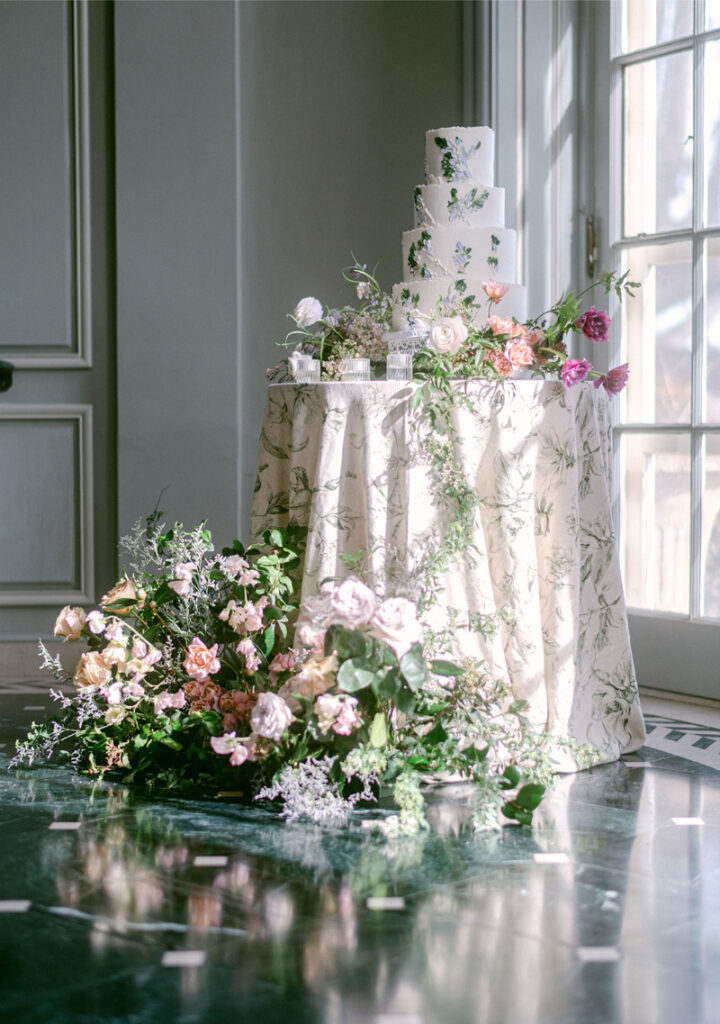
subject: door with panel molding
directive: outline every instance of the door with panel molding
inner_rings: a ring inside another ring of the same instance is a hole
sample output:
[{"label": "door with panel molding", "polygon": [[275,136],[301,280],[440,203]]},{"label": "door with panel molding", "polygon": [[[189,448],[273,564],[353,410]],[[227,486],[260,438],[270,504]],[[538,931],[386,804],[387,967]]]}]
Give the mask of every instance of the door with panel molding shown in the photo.
[{"label": "door with panel molding", "polygon": [[112,33],[110,5],[81,2],[3,2],[0,10],[0,358],[14,365],[12,388],[0,394],[0,677],[13,661],[13,642],[30,645],[51,634],[56,610],[61,604],[90,604],[115,576],[116,498],[113,266]]}]

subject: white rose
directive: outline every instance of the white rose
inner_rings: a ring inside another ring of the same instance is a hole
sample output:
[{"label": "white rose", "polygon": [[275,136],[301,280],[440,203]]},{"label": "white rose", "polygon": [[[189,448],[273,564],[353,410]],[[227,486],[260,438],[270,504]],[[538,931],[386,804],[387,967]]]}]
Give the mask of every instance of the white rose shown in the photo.
[{"label": "white rose", "polygon": [[316,299],[312,297],[307,297],[300,300],[295,309],[293,315],[300,326],[305,327],[311,326],[321,319],[323,315],[323,308],[320,302]]},{"label": "white rose", "polygon": [[251,715],[250,721],[252,729],[258,736],[279,742],[288,727],[293,719],[293,713],[285,701],[275,693],[264,692],[259,694]]},{"label": "white rose", "polygon": [[466,340],[468,336],[467,327],[459,316],[447,318],[441,318],[435,321],[431,327],[428,347],[436,352],[444,354],[455,354]]},{"label": "white rose", "polygon": [[332,621],[350,628],[355,628],[367,624],[372,617],[377,606],[377,600],[372,590],[358,580],[351,577],[338,586],[331,595],[331,604],[333,612]]},{"label": "white rose", "polygon": [[72,607],[68,605],[63,608],[57,617],[54,629],[54,636],[62,637],[63,643],[69,640],[74,640],[80,637],[86,621],[86,616],[82,608],[78,607]]},{"label": "white rose", "polygon": [[408,651],[413,644],[421,639],[422,631],[418,621],[416,608],[413,603],[401,597],[387,599],[377,609],[371,621],[371,631],[372,635],[388,644],[395,652],[398,658]]}]

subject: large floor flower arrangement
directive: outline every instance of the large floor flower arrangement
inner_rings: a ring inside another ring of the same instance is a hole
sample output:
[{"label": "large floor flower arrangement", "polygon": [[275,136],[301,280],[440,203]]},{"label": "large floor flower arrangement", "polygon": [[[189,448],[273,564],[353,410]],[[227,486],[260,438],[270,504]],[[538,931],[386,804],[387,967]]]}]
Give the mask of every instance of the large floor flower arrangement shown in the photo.
[{"label": "large floor flower arrangement", "polygon": [[356,578],[327,582],[319,595],[297,606],[295,579],[304,540],[299,530],[268,531],[260,543],[245,549],[239,542],[217,554],[205,525],[189,531],[177,525],[168,531],[155,515],[124,542],[130,569],[93,611],[66,606],[58,616],[54,633],[68,642],[85,642],[72,673],[43,648],[45,662],[64,686],[52,692],[59,706],[54,719],[34,727],[13,761],[15,768],[50,758],[89,775],[101,774],[169,792],[233,790],[248,799],[277,801],[282,815],[334,826],[347,823],[354,808],[363,807],[365,820],[387,835],[414,832],[425,826],[423,788],[427,783],[452,774],[475,782],[474,824],[479,828],[496,828],[502,817],[529,824],[553,771],[547,739],[533,732],[506,686],[475,664],[458,665],[432,656],[432,633],[419,622],[415,605],[402,596],[378,595]]}]

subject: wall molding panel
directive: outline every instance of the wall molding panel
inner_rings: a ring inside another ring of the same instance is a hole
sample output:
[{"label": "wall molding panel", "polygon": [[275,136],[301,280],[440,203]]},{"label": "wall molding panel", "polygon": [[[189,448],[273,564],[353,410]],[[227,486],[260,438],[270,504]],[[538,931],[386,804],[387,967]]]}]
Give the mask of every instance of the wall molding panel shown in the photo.
[{"label": "wall molding panel", "polygon": [[18,405],[0,405],[0,478],[4,482],[0,494],[0,606],[58,606],[64,604],[88,604],[94,601],[94,564],[92,406],[84,405]]},{"label": "wall molding panel", "polygon": [[[52,225],[56,233],[49,251],[52,255],[32,278],[35,294],[29,295],[27,287],[10,285],[5,303],[0,293],[0,357],[10,359],[17,369],[79,369],[91,367],[90,153],[89,128],[90,90],[88,0],[67,0],[63,3],[22,5],[10,12],[13,16],[10,26],[21,38],[30,33],[42,34],[40,40],[58,63],[57,40],[58,22],[61,18],[64,52],[61,69],[47,61],[42,68],[47,77],[41,86],[18,81],[11,68],[5,86],[37,91],[29,96],[21,91],[18,96],[30,103],[34,98],[33,109],[44,109],[43,96],[49,94],[55,101],[32,134],[45,139],[54,169],[28,174],[26,169],[42,161],[23,129],[11,120],[9,124],[11,142],[5,156],[16,191],[17,212],[9,211],[1,223],[6,238],[12,242],[22,215],[32,230],[25,257],[30,265],[43,233],[51,231],[42,221],[46,212],[53,210]],[[64,248],[66,269],[64,282],[59,282],[58,255]],[[61,166],[65,183],[63,202],[58,204],[57,180]],[[45,305],[49,309],[44,319],[35,312]],[[18,335],[26,329],[31,336],[19,339]],[[20,145],[13,146],[13,135],[17,135]],[[43,281],[43,269],[50,277]],[[58,241],[61,229],[65,237]],[[58,313],[61,304],[65,315]]]}]

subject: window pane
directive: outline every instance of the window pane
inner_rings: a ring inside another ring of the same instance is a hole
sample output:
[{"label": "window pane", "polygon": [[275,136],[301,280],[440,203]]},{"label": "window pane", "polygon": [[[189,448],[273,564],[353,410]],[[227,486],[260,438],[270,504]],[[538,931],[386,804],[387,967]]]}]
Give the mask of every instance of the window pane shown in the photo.
[{"label": "window pane", "polygon": [[624,75],[624,234],[628,236],[690,227],[692,223],[693,176],[692,171],[693,148],[692,143],[692,51],[685,51],[625,68]]},{"label": "window pane", "polygon": [[707,617],[720,618],[720,434],[706,435],[705,444],[705,467],[703,494],[702,543],[703,599],[702,614]]},{"label": "window pane", "polygon": [[710,226],[720,224],[720,39],[705,45],[703,65],[704,81],[704,155],[705,225]]},{"label": "window pane", "polygon": [[705,9],[705,26],[707,30],[711,30],[720,27],[720,0],[706,0]]},{"label": "window pane", "polygon": [[716,238],[707,240],[705,248],[704,322],[704,331],[706,350],[706,368],[704,376],[705,388],[705,402],[704,421],[714,423],[720,423],[720,239]]},{"label": "window pane", "polygon": [[623,421],[641,423],[675,423],[690,422],[691,398],[692,253],[691,242],[678,242],[670,244],[634,248],[624,253],[623,270],[629,270],[629,279],[642,285],[634,298],[624,300],[622,306],[623,361],[630,363],[630,374],[623,407]]},{"label": "window pane", "polygon": [[624,434],[621,439],[622,507],[621,522],[622,558],[627,603],[632,607],[689,614],[690,484],[690,441],[688,435],[664,434]]},{"label": "window pane", "polygon": [[689,35],[693,32],[693,0],[623,0],[623,50],[626,52]]}]

